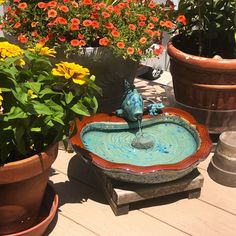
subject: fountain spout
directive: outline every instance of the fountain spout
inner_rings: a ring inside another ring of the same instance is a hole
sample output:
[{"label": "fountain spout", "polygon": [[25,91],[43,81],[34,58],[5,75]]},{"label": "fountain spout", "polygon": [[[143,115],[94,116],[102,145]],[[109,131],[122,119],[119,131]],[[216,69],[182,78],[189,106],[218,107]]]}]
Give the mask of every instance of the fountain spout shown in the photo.
[{"label": "fountain spout", "polygon": [[143,112],[144,108],[143,100],[141,96],[135,88],[135,87],[130,85],[128,81],[125,81],[125,94],[124,94],[122,103],[120,109],[116,110],[116,115],[124,118],[129,121],[137,121],[142,119]]}]

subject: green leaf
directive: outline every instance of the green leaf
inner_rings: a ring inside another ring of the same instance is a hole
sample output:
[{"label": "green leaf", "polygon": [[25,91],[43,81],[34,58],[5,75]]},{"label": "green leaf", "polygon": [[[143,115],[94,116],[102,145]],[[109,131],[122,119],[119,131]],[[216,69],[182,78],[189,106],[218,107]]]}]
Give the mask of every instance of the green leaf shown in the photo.
[{"label": "green leaf", "polygon": [[20,126],[18,125],[15,130],[15,137],[17,148],[20,153],[25,154],[27,153],[25,145],[24,134],[25,134],[25,130],[23,126]]},{"label": "green leaf", "polygon": [[33,107],[36,113],[40,115],[52,115],[53,113],[47,105],[38,103],[34,103],[36,104],[33,104]]},{"label": "green leaf", "polygon": [[58,111],[62,113],[64,112],[64,111],[63,107],[58,104],[52,100],[49,100],[44,103],[52,110],[57,111]]},{"label": "green leaf", "polygon": [[53,119],[55,121],[61,124],[61,125],[65,125],[63,121],[60,116],[54,116]]},{"label": "green leaf", "polygon": [[72,106],[70,109],[78,115],[89,116],[90,116],[90,114],[87,108],[79,101],[79,102]]},{"label": "green leaf", "polygon": [[32,90],[34,93],[38,94],[41,88],[41,86],[42,84],[38,82],[28,82],[24,83],[25,87]]},{"label": "green leaf", "polygon": [[28,96],[25,92],[24,93],[20,87],[16,87],[15,90],[12,90],[12,93],[17,100],[21,103],[25,105],[26,103],[27,105],[28,100]]},{"label": "green leaf", "polygon": [[52,127],[54,126],[54,122],[53,124],[52,119],[50,116],[47,116],[44,120],[44,122],[47,126]]},{"label": "green leaf", "polygon": [[32,132],[41,132],[41,127],[34,127],[29,130]]},{"label": "green leaf", "polygon": [[70,104],[70,103],[73,99],[74,97],[72,93],[72,92],[67,93],[69,94],[65,93],[65,96],[66,104]]},{"label": "green leaf", "polygon": [[39,92],[39,97],[41,98],[46,95],[56,94],[54,95],[59,94],[61,93],[53,91],[51,88],[46,88],[42,90]]},{"label": "green leaf", "polygon": [[16,119],[24,119],[28,117],[28,115],[19,107],[15,107],[13,106],[10,111],[9,113],[4,114],[4,120],[6,121]]}]

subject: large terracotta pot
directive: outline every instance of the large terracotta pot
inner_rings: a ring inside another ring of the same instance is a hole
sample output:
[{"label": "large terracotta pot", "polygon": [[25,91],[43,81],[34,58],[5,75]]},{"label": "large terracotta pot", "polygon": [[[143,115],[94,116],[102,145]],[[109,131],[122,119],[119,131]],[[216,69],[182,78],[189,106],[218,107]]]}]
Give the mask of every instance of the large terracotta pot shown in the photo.
[{"label": "large terracotta pot", "polygon": [[58,151],[58,144],[54,144],[39,154],[33,156],[26,159],[6,164],[0,167],[0,235],[10,234],[27,229],[33,225],[38,216],[44,194],[48,179],[49,171],[52,164],[56,159]]},{"label": "large terracotta pot", "polygon": [[167,51],[170,57],[170,70],[172,77],[175,96],[176,100],[181,103],[193,107],[214,110],[228,110],[236,109],[236,59],[217,59],[201,57],[189,54],[182,51],[175,46],[180,43],[181,37],[178,35],[172,38],[168,44]]},{"label": "large terracotta pot", "polygon": [[98,112],[105,112],[109,113],[119,108],[122,102],[122,97],[125,91],[124,80],[126,80],[133,84],[136,73],[138,67],[138,63],[131,60],[124,60],[123,58],[114,56],[112,52],[109,48],[105,47],[88,47],[82,49],[80,55],[70,55],[67,59],[62,51],[58,51],[56,59],[56,63],[61,60],[75,62],[89,68],[91,74],[93,74],[97,77],[95,81],[97,85],[101,87],[103,91],[103,95],[97,97],[99,105]]}]

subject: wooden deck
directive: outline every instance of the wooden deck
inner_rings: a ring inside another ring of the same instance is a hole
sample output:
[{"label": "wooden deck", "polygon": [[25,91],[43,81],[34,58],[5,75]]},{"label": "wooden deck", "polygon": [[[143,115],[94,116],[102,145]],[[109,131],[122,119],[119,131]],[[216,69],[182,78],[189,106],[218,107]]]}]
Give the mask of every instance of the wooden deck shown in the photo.
[{"label": "wooden deck", "polygon": [[[115,216],[98,184],[97,179],[93,172],[87,166],[75,153],[67,153],[64,151],[59,151],[59,155],[53,166],[50,179],[54,184],[54,188],[59,194],[60,200],[58,213],[45,235],[56,236],[90,236],[94,235],[109,236],[144,236],[159,235],[164,236],[171,235],[176,236],[181,235],[228,236],[235,235],[236,229],[236,188],[225,187],[216,183],[208,176],[207,169],[212,153],[206,160],[200,164],[198,169],[204,177],[204,183],[202,189],[200,198],[196,199],[188,199],[181,194],[149,200],[133,204],[129,214],[120,216]],[[136,85],[143,95],[156,100],[159,99],[158,94],[165,98],[163,86],[154,82],[136,80]],[[156,80],[158,82],[163,80]]]}]

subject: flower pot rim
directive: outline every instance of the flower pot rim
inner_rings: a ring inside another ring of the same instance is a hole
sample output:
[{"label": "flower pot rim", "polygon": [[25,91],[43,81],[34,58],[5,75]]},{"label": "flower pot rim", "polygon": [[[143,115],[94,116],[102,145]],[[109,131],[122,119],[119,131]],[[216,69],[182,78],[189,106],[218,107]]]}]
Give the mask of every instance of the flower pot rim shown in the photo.
[{"label": "flower pot rim", "polygon": [[174,35],[169,41],[167,45],[167,52],[171,59],[176,60],[187,65],[191,67],[194,66],[195,68],[202,69],[221,70],[228,70],[235,71],[236,73],[236,59],[216,59],[198,56],[186,53],[176,48],[173,44],[173,40],[177,38],[180,35]]},{"label": "flower pot rim", "polygon": [[55,143],[46,148],[45,150],[39,153],[25,159],[5,164],[2,166],[0,166],[0,184],[7,184],[15,182],[22,181],[37,175],[43,172],[49,168],[55,160],[57,156],[58,152],[58,143]]}]

